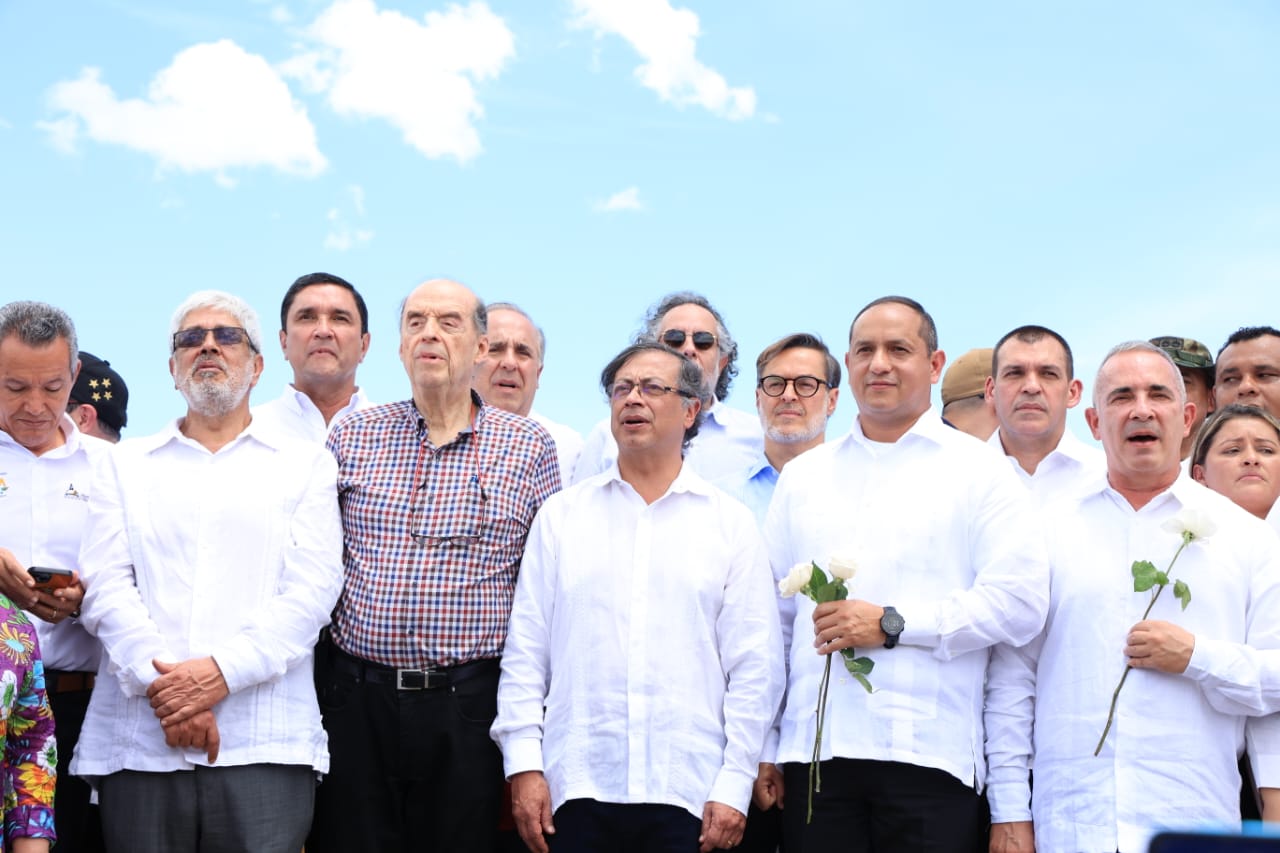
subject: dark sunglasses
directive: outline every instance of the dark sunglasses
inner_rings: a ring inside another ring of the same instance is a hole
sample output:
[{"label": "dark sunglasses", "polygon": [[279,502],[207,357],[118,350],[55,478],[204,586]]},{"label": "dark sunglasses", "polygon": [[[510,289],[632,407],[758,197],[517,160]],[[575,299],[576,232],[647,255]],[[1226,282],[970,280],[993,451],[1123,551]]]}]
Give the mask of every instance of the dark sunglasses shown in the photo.
[{"label": "dark sunglasses", "polygon": [[194,327],[180,330],[173,335],[173,350],[201,347],[209,333],[213,334],[214,340],[217,345],[227,347],[245,343],[256,353],[257,349],[253,344],[247,332],[242,327],[221,326],[212,328]]},{"label": "dark sunglasses", "polygon": [[[717,336],[711,332],[703,331],[695,331],[691,336],[694,347],[700,351],[706,351],[717,345]],[[662,343],[674,349],[678,349],[684,345],[687,336],[684,330],[672,329],[663,333],[661,337]]]}]

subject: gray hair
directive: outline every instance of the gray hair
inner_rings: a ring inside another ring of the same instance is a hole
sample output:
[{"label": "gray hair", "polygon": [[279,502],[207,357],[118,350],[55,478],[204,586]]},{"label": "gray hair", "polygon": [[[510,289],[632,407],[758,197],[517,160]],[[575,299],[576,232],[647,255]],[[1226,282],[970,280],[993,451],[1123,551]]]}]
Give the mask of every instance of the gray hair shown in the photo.
[{"label": "gray hair", "polygon": [[676,357],[680,362],[676,386],[682,398],[682,406],[687,409],[697,399],[702,405],[693,422],[684,432],[682,446],[682,457],[687,451],[691,440],[697,435],[705,414],[705,402],[702,397],[703,377],[701,367],[694,361],[659,343],[648,341],[643,341],[627,346],[603,368],[600,379],[600,384],[608,401],[609,393],[617,374],[626,363],[636,356],[649,351],[661,352]]},{"label": "gray hair", "polygon": [[539,342],[539,363],[545,363],[546,345],[546,338],[543,330],[526,311],[513,303],[507,302],[491,302],[486,307],[486,313],[491,316],[492,312],[499,310],[504,310],[516,313],[523,317],[532,325],[538,336]]},{"label": "gray hair", "polygon": [[77,337],[73,322],[66,312],[49,304],[33,301],[15,301],[0,307],[0,342],[15,334],[24,345],[43,348],[60,338],[66,340],[70,351],[69,369],[73,372],[79,356]]},{"label": "gray hair", "polygon": [[658,330],[663,318],[670,310],[685,304],[696,305],[708,311],[716,321],[716,332],[719,351],[728,358],[725,368],[720,373],[714,390],[715,398],[722,402],[727,398],[732,380],[738,373],[737,363],[738,347],[726,327],[722,316],[702,295],[689,291],[681,291],[667,295],[646,313],[643,330],[636,336],[635,342],[660,342],[658,338]]},{"label": "gray hair", "polygon": [[[465,285],[453,279],[443,278],[434,278],[421,282],[418,287],[436,281],[450,282],[466,289],[476,299],[476,306],[472,314],[473,326],[480,335],[487,335],[487,311],[485,303],[475,292]],[[412,295],[413,290],[399,302],[397,324],[402,326],[408,299]]]},{"label": "gray hair", "polygon": [[1118,344],[1109,350],[1100,364],[1095,378],[1093,392],[1093,406],[1098,409],[1100,401],[1099,396],[1102,374],[1108,362],[1118,355],[1130,352],[1146,352],[1156,354],[1166,362],[1176,381],[1173,384],[1177,389],[1183,404],[1187,399],[1185,383],[1180,370],[1167,351],[1142,340],[1134,340]]},{"label": "gray hair", "polygon": [[204,309],[221,311],[232,315],[248,335],[254,352],[262,353],[261,325],[256,311],[244,300],[227,292],[214,290],[204,290],[191,294],[175,311],[172,316],[169,335],[169,351],[173,352],[173,335],[179,331],[185,318],[194,311]]}]

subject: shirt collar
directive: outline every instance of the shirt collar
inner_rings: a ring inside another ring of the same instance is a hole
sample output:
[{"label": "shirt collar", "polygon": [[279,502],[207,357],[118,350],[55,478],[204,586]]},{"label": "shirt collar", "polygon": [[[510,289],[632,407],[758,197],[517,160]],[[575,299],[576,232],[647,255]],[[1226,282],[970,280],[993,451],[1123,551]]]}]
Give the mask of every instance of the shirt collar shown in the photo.
[{"label": "shirt collar", "polygon": [[[946,425],[937,411],[931,407],[919,416],[916,420],[898,440],[892,443],[896,445],[922,440],[935,444],[944,444],[947,434],[954,432],[953,428]],[[854,442],[866,446],[889,444],[886,442],[877,442],[866,437],[862,429],[860,420],[855,415],[849,436]]]},{"label": "shirt collar", "polygon": [[[67,458],[79,452],[84,448],[87,441],[99,440],[82,434],[68,414],[64,413],[59,418],[57,427],[63,437],[63,443],[41,455],[41,458]],[[0,443],[9,445],[15,450],[34,456],[30,450],[20,444],[8,433],[0,430]]]}]

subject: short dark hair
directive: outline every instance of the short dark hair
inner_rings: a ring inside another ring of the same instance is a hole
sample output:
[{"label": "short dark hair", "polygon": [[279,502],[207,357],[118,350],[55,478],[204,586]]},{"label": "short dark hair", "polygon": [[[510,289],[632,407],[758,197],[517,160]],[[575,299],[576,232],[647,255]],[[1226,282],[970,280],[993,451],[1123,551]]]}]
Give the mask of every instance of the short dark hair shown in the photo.
[{"label": "short dark hair", "polygon": [[771,344],[760,353],[756,361],[757,383],[762,381],[767,364],[783,352],[792,349],[804,348],[821,352],[824,357],[826,372],[825,380],[830,388],[838,388],[841,380],[841,370],[839,362],[832,354],[819,336],[808,333],[796,333],[784,337]]},{"label": "short dark hair", "polygon": [[[680,367],[677,378],[677,388],[682,394],[683,405],[687,407],[694,400],[701,402],[702,385],[703,379],[701,367],[693,360],[685,358],[679,353],[661,344],[650,341],[641,341],[627,346],[607,364],[602,371],[600,379],[601,387],[607,400],[618,371],[633,357],[645,352],[660,352],[674,357],[679,361]],[[685,431],[682,444],[682,454],[687,451],[691,440],[696,437],[705,412],[700,408],[693,422]]]},{"label": "short dark hair", "polygon": [[1250,327],[1241,327],[1229,336],[1227,340],[1218,351],[1217,357],[1220,358],[1223,352],[1230,345],[1256,339],[1268,335],[1280,337],[1280,331],[1270,326],[1254,326]]},{"label": "short dark hair", "polygon": [[1066,373],[1068,379],[1074,379],[1074,364],[1072,351],[1066,340],[1058,333],[1044,326],[1028,324],[1016,328],[1001,337],[993,349],[992,376],[998,375],[999,350],[1008,341],[1015,338],[1023,343],[1035,344],[1047,337],[1051,337],[1061,345],[1064,351],[1066,359]]},{"label": "short dark hair", "polygon": [[1266,422],[1277,434],[1277,439],[1280,440],[1280,421],[1267,410],[1254,406],[1232,403],[1214,412],[1202,425],[1195,438],[1189,460],[1192,465],[1203,465],[1216,435],[1227,422],[1244,417],[1254,418]]},{"label": "short dark hair", "polygon": [[728,330],[722,316],[709,302],[704,296],[690,291],[680,291],[668,295],[655,305],[650,308],[646,315],[643,329],[635,338],[636,343],[648,341],[657,343],[658,337],[657,331],[665,314],[675,308],[685,304],[692,304],[707,310],[715,319],[717,327],[716,331],[718,347],[721,353],[728,357],[725,368],[720,372],[714,391],[716,399],[723,402],[728,396],[732,379],[738,375],[737,359],[738,347]]},{"label": "short dark hair", "polygon": [[353,295],[361,321],[361,334],[367,334],[369,330],[368,325],[369,314],[366,304],[362,296],[352,284],[338,276],[323,272],[316,272],[299,277],[293,282],[284,295],[280,311],[282,331],[287,331],[287,315],[298,294],[304,289],[311,286],[327,284],[338,286],[347,290]]},{"label": "short dark hair", "polygon": [[67,341],[70,353],[69,370],[74,371],[79,355],[75,327],[69,315],[64,311],[46,303],[33,301],[15,301],[0,307],[0,342],[11,336],[16,336],[20,342],[29,347],[42,348],[61,338]]},{"label": "short dark hair", "polygon": [[893,295],[877,298],[866,305],[859,311],[850,325],[849,338],[851,342],[854,327],[858,319],[867,311],[874,307],[884,304],[898,304],[909,308],[921,316],[921,324],[918,334],[926,345],[927,354],[932,355],[938,348],[938,335],[936,325],[932,317],[919,302],[908,297]]}]

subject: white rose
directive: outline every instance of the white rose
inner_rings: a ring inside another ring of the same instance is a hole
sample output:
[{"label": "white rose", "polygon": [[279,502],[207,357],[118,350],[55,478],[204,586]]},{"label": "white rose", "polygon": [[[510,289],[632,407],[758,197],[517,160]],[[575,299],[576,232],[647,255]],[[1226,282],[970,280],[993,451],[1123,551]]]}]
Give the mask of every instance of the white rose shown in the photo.
[{"label": "white rose", "polygon": [[783,579],[778,582],[778,588],[782,597],[789,598],[802,591],[808,584],[812,576],[812,564],[808,562],[803,562],[795,565]]},{"label": "white rose", "polygon": [[828,562],[828,570],[833,578],[847,581],[852,579],[857,571],[857,564],[852,558],[832,556]]},{"label": "white rose", "polygon": [[1208,513],[1200,509],[1192,507],[1184,507],[1181,511],[1161,525],[1164,530],[1171,532],[1189,541],[1205,539],[1213,535],[1217,530],[1216,524]]}]

